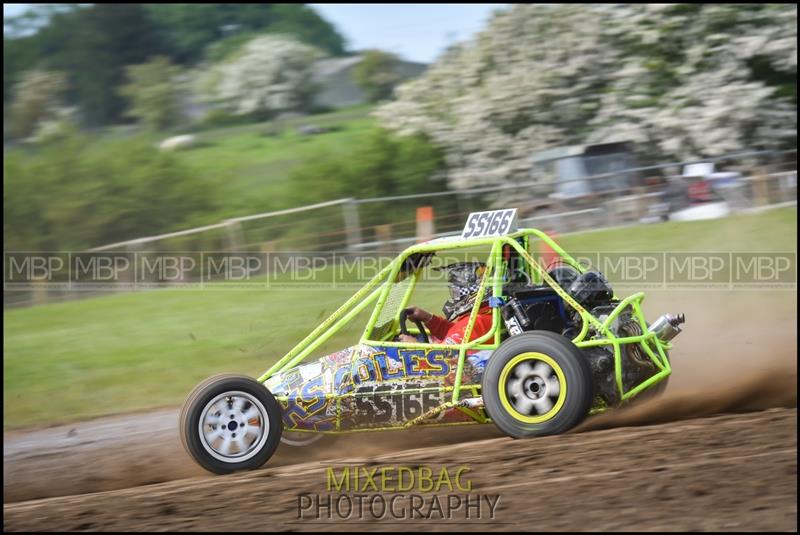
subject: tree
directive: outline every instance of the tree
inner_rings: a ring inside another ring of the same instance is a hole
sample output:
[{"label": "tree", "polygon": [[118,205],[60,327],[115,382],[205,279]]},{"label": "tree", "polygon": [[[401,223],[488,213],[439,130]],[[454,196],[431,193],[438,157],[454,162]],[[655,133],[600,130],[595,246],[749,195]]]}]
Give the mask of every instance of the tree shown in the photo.
[{"label": "tree", "polygon": [[73,4],[28,4],[26,9],[17,15],[11,16],[4,16],[4,37],[7,35],[12,38],[29,35],[34,33],[49,23],[51,17],[57,13],[70,11],[77,7]]},{"label": "tree", "polygon": [[394,135],[384,129],[375,129],[352,153],[345,155],[330,155],[316,158],[293,173],[291,182],[295,187],[298,200],[313,198],[321,200],[344,197],[367,198],[441,191],[441,173],[444,164],[441,151],[435,147],[422,135],[402,137]]},{"label": "tree", "polygon": [[207,223],[218,218],[219,183],[182,164],[175,155],[158,151],[147,137],[91,139],[84,135],[75,133],[41,146],[36,151],[8,150],[5,160],[6,172],[4,187],[4,241],[8,250],[81,250],[95,246]]},{"label": "tree", "polygon": [[34,135],[39,128],[47,121],[60,120],[63,116],[62,98],[67,88],[66,76],[62,73],[51,71],[32,70],[25,73],[20,81],[14,87],[15,98],[9,110],[9,129],[12,136],[16,138],[27,138]]},{"label": "tree", "polygon": [[[630,11],[624,7],[619,8],[620,19],[632,14],[637,26],[623,29],[611,37],[622,49],[639,51],[626,57],[626,67],[615,72],[603,98],[602,105],[592,122],[593,130],[588,141],[633,139],[646,144],[651,152],[661,158],[683,160],[722,155],[757,149],[774,149],[796,145],[796,6],[754,5],[651,6]],[[791,86],[785,79],[791,77]]]},{"label": "tree", "polygon": [[292,110],[304,110],[309,105],[315,89],[312,78],[314,62],[322,55],[320,51],[286,36],[265,35],[251,40],[235,53],[211,70],[207,84],[210,88],[210,98],[219,102],[236,114],[256,114],[267,117],[277,112]]},{"label": "tree", "polygon": [[9,39],[4,36],[3,56],[4,56],[3,66],[4,74],[4,91],[3,100],[4,104],[10,103],[14,96],[13,88],[16,83],[19,82],[24,72],[34,69],[37,60],[34,47],[31,46],[29,37]]},{"label": "tree", "polygon": [[376,114],[386,126],[400,133],[424,133],[447,152],[450,187],[458,189],[480,185],[529,180],[530,158],[535,151],[566,145],[619,140],[632,141],[645,158],[678,160],[763,148],[796,146],[796,6],[767,4],[597,5],[544,5],[526,4],[497,13],[477,38],[450,49],[420,78],[396,88],[397,100],[380,108]]},{"label": "tree", "polygon": [[163,53],[169,48],[159,37],[156,27],[140,4],[94,4],[53,15],[49,24],[38,32],[32,44],[38,48],[38,61],[50,68],[68,73],[71,89],[68,96],[72,102],[80,107],[84,122],[91,127],[118,122],[124,115],[124,102],[119,93],[119,87],[124,81],[124,66],[141,63],[152,57]]},{"label": "tree", "polygon": [[164,130],[177,124],[180,120],[178,76],[179,68],[173,65],[167,57],[159,56],[143,64],[129,66],[125,68],[128,83],[121,88],[120,94],[129,99],[131,104],[127,114],[136,118],[150,128],[158,131]]},{"label": "tree", "polygon": [[365,93],[369,102],[376,102],[391,97],[393,89],[402,79],[398,66],[399,60],[395,55],[378,50],[368,50],[362,54],[362,60],[354,67],[353,76],[355,82]]},{"label": "tree", "polygon": [[159,26],[162,36],[174,45],[174,61],[181,64],[192,64],[202,59],[208,46],[223,38],[242,33],[278,33],[291,35],[301,41],[334,55],[342,55],[344,51],[344,39],[335,28],[311,8],[301,4],[150,4],[145,7]]},{"label": "tree", "polygon": [[204,58],[210,45],[227,38],[236,38],[223,46],[223,53],[236,48],[243,42],[241,35],[269,33],[290,34],[303,42],[318,46],[330,54],[341,55],[345,53],[345,41],[335,28],[307,6],[296,4],[67,4],[63,5],[32,5],[21,15],[4,19],[4,105],[10,102],[13,84],[19,81],[23,72],[34,69],[62,71],[67,74],[70,87],[66,97],[69,103],[80,108],[82,122],[89,126],[101,126],[121,121],[125,116],[125,103],[120,93],[120,86],[125,83],[125,66],[145,63],[153,56],[167,56],[173,63],[186,67],[194,66]]},{"label": "tree", "polygon": [[[424,135],[396,136],[384,129],[374,129],[353,151],[346,154],[321,153],[291,173],[290,180],[294,202],[298,204],[349,197],[366,198],[436,192],[441,191],[444,185],[444,157],[441,150],[434,146]],[[393,201],[389,203],[370,203],[359,205],[359,216],[362,227],[388,223],[408,224],[412,218],[419,199],[412,199],[407,201]],[[455,196],[436,199],[437,210],[442,208],[446,214],[457,211]],[[313,219],[308,219],[302,226],[308,226],[306,236],[319,235]],[[329,246],[330,235],[324,234],[315,243],[306,245],[317,247]]]}]

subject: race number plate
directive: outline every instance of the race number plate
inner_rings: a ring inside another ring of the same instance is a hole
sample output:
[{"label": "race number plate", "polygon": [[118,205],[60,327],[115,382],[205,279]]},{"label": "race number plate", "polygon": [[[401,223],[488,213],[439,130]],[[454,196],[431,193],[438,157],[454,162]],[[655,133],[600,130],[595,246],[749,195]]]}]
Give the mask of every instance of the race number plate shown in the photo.
[{"label": "race number plate", "polygon": [[504,235],[513,232],[517,230],[517,209],[500,210],[481,212],[475,212],[470,214],[461,235],[463,239]]}]

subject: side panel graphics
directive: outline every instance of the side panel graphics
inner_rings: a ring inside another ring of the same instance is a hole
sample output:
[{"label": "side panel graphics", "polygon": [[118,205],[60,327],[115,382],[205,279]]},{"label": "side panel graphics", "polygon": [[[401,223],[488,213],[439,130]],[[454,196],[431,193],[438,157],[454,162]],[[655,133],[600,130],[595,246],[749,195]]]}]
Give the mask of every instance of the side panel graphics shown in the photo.
[{"label": "side panel graphics", "polygon": [[[358,345],[324,357],[317,361],[291,369],[270,379],[265,383],[282,405],[285,429],[328,431],[375,427],[395,427],[420,416],[449,400],[456,374],[458,351],[443,349],[406,349],[394,347]],[[477,393],[486,360],[492,351],[477,351],[467,356],[462,379],[462,390]],[[422,423],[451,423],[471,421],[469,417],[457,409],[450,409],[434,416]]]}]

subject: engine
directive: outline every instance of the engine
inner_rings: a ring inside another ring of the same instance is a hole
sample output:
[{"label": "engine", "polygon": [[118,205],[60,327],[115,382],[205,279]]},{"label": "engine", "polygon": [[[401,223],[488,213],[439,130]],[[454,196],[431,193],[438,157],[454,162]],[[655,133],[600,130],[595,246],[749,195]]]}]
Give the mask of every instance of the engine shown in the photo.
[{"label": "engine", "polygon": [[[602,398],[608,405],[614,405],[620,401],[619,394],[614,376],[614,361],[613,350],[609,347],[587,348],[583,350],[589,360],[592,371],[594,387],[594,396]],[[625,344],[620,347],[621,370],[623,389],[628,391],[656,374],[660,370],[645,352],[640,344]],[[657,334],[658,338],[664,342],[668,341],[681,332],[679,325],[686,320],[683,314],[675,315],[665,314],[649,326],[648,330]],[[628,308],[622,312],[610,326],[611,331],[619,338],[639,336],[643,334],[642,326],[632,316],[632,310]],[[603,322],[616,307],[616,303],[596,307],[589,312]]]},{"label": "engine", "polygon": [[[592,370],[594,386],[594,395],[601,398],[609,405],[615,405],[620,401],[614,373],[614,355],[611,346],[588,349],[583,350],[589,360]],[[624,344],[620,349],[622,380],[623,387],[626,392],[652,376],[659,370],[644,352],[639,344]],[[610,329],[617,337],[627,337],[642,335],[641,325],[631,317],[630,310],[626,310],[610,325]],[[594,308],[590,312],[602,322],[615,307],[609,305]],[[594,335],[593,330],[589,332]]]},{"label": "engine", "polygon": [[591,270],[583,273],[570,285],[567,291],[578,303],[587,308],[602,306],[609,304],[613,297],[613,291],[604,276],[598,271]]},{"label": "engine", "polygon": [[[529,286],[510,291],[511,297],[502,309],[502,316],[510,336],[526,331],[543,330],[555,332],[571,339],[579,333],[582,321],[578,313],[567,306],[554,290],[546,286],[533,287]],[[561,266],[550,272],[551,277],[581,305],[602,322],[606,320],[619,304],[609,283],[600,272],[592,270],[579,274],[575,269],[568,266]],[[618,404],[620,398],[615,379],[613,350],[610,346],[583,348],[592,372],[595,399],[600,398],[609,406]],[[628,391],[654,375],[659,370],[639,344],[626,344],[621,347],[622,382],[624,390]],[[659,339],[666,342],[681,332],[680,326],[685,320],[684,316],[665,314],[649,326],[649,331],[656,333]],[[642,326],[633,318],[631,309],[627,308],[608,326],[617,338],[643,335]],[[590,326],[589,337],[602,334]]]}]

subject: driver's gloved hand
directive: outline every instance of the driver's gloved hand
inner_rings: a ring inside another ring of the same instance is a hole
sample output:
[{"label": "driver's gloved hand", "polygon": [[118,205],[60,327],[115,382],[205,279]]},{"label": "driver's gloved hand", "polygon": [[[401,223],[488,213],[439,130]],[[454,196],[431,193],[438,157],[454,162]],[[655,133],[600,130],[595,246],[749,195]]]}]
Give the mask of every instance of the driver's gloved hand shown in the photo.
[{"label": "driver's gloved hand", "polygon": [[412,306],[407,308],[408,312],[408,318],[412,320],[416,320],[421,321],[426,323],[432,319],[433,315],[429,312],[416,306]]},{"label": "driver's gloved hand", "polygon": [[399,336],[398,334],[398,341],[410,343],[417,343],[418,341],[416,337],[411,335],[400,334]]}]

